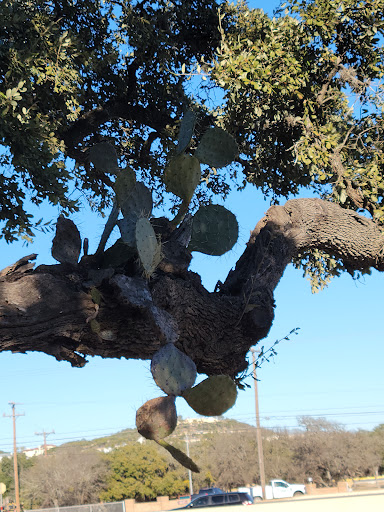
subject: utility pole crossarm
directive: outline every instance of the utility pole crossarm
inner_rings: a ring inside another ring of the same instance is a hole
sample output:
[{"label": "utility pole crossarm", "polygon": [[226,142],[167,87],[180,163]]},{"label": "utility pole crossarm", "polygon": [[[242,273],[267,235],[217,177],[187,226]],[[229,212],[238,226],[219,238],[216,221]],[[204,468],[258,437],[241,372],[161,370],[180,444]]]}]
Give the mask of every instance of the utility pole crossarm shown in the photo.
[{"label": "utility pole crossarm", "polygon": [[47,457],[47,444],[46,439],[48,435],[53,434],[56,432],[53,430],[49,432],[42,431],[44,432],[35,432],[35,435],[42,435],[43,437],[44,457]]}]

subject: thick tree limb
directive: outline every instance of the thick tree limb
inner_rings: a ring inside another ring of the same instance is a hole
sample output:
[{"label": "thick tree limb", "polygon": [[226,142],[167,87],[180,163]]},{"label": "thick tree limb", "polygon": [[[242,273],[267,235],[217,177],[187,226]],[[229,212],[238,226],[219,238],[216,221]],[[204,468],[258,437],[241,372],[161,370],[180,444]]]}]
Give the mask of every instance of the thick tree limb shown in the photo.
[{"label": "thick tree limb", "polygon": [[150,127],[160,134],[169,123],[170,126],[174,122],[170,117],[159,110],[155,106],[148,108],[129,102],[127,98],[110,100],[104,105],[86,113],[73,123],[70,128],[60,135],[65,143],[68,156],[75,159],[79,163],[86,163],[86,154],[76,146],[88,136],[94,133],[98,133],[99,129],[107,122],[116,119],[123,119],[127,121],[132,121],[141,125]]},{"label": "thick tree limb", "polygon": [[[331,203],[317,199],[297,199],[289,201],[283,206],[272,206],[252,233],[244,253],[217,292],[211,293],[204,289],[198,275],[187,270],[190,258],[179,259],[182,250],[169,252],[153,278],[147,283],[138,272],[125,267],[98,269],[98,260],[88,256],[76,265],[65,264],[39,267],[34,270],[29,262],[35,255],[24,258],[0,273],[0,350],[10,350],[14,352],[40,351],[53,355],[59,360],[66,360],[75,366],[83,366],[87,355],[148,359],[164,343],[171,341],[195,360],[199,372],[210,374],[227,374],[234,376],[246,368],[246,355],[249,348],[267,335],[273,322],[274,310],[273,292],[292,258],[303,251],[318,248],[341,259],[350,270],[372,267],[384,271],[384,234],[371,220]],[[94,302],[90,291],[96,285],[102,296],[100,304]],[[172,255],[178,252],[177,261],[173,264]]]}]

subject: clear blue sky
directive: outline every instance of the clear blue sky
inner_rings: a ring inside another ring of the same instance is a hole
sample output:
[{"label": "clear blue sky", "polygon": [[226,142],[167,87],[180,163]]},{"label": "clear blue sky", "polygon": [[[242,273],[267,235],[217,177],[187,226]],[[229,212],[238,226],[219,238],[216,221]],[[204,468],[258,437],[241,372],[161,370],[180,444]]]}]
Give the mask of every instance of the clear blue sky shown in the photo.
[{"label": "clear blue sky", "polygon": [[[300,327],[299,334],[280,344],[273,362],[264,364],[258,372],[261,422],[264,427],[295,427],[298,415],[311,415],[342,423],[349,429],[370,429],[384,422],[383,341],[382,314],[384,276],[376,273],[356,283],[347,275],[333,281],[328,289],[316,295],[311,294],[309,283],[302,277],[302,273],[289,267],[276,290],[276,318],[270,334],[263,344],[267,347],[296,327]],[[148,361],[107,360],[92,357],[84,369],[75,369],[46,355],[33,353],[25,355],[2,352],[0,358],[0,450],[12,451],[12,421],[1,415],[12,413],[8,401],[17,402],[16,413],[26,413],[17,419],[17,441],[19,447],[36,447],[43,441],[35,432],[56,430],[47,440],[55,444],[77,439],[98,437],[134,426],[136,409],[149,399],[161,395],[150,375]],[[220,258],[194,254],[192,269],[200,273],[207,288],[211,290],[218,279],[223,280],[243,251],[250,232],[269,206],[255,190],[250,188],[243,192],[232,194],[225,205],[237,215],[240,227],[239,242],[231,252]],[[53,235],[38,236],[33,245],[24,248],[21,242],[8,246],[0,240],[0,267],[4,268],[26,254],[39,253],[38,263],[54,263],[49,252]],[[90,238],[91,250],[96,248],[103,226],[102,219],[85,210],[73,217],[83,236]],[[237,404],[224,416],[255,424],[254,392],[252,388],[239,393]],[[198,417],[181,399],[177,400],[178,413],[184,417]],[[279,2],[252,2],[250,6],[261,7],[270,12]],[[46,215],[56,218],[58,211],[52,208]],[[253,386],[252,378],[247,381]]]}]

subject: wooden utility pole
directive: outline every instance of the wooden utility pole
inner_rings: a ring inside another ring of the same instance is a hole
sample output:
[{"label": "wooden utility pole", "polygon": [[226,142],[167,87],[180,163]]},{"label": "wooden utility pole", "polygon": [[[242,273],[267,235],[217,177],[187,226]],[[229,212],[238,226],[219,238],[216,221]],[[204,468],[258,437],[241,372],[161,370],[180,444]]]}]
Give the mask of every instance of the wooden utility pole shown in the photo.
[{"label": "wooden utility pole", "polygon": [[[189,484],[190,494],[192,498],[193,493],[193,489],[192,474],[191,470],[188,470],[189,480]],[[189,451],[189,439],[187,434],[185,438],[186,444],[186,451],[188,458],[190,454]]]},{"label": "wooden utility pole", "polygon": [[49,432],[42,431],[44,432],[39,433],[35,432],[35,435],[43,435],[43,439],[44,439],[43,443],[44,451],[44,457],[47,457],[47,444],[46,439],[47,435],[53,434],[56,432],[53,430]]},{"label": "wooden utility pole", "polygon": [[4,417],[12,417],[13,423],[13,447],[14,451],[13,455],[14,467],[14,474],[15,494],[16,512],[20,512],[19,484],[18,473],[17,456],[16,433],[16,417],[20,416],[24,416],[24,414],[15,414],[15,408],[16,402],[9,402],[12,408],[12,415],[3,414]]},{"label": "wooden utility pole", "polygon": [[266,488],[265,478],[264,461],[261,432],[260,421],[259,409],[258,390],[257,385],[255,349],[251,348],[252,355],[253,371],[254,384],[255,398],[255,404],[256,426],[257,445],[258,451],[258,458],[260,477],[261,484],[262,490],[262,496],[264,500],[266,497],[265,486]]}]

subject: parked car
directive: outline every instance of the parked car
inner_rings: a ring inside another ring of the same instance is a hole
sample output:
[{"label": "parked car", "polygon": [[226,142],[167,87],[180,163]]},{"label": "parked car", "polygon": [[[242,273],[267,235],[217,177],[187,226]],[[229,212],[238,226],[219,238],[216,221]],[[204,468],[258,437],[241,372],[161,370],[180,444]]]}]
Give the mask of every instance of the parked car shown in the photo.
[{"label": "parked car", "polygon": [[244,492],[228,492],[230,493],[213,494],[209,494],[200,496],[191,501],[188,505],[177,510],[183,509],[196,508],[215,506],[238,505],[249,505],[253,504],[253,500],[250,495]]},{"label": "parked car", "polygon": [[216,487],[208,487],[206,488],[201,488],[198,492],[197,494],[192,494],[191,496],[191,500],[192,500],[198,497],[206,495],[219,494],[223,494],[226,492],[221,489]]}]

